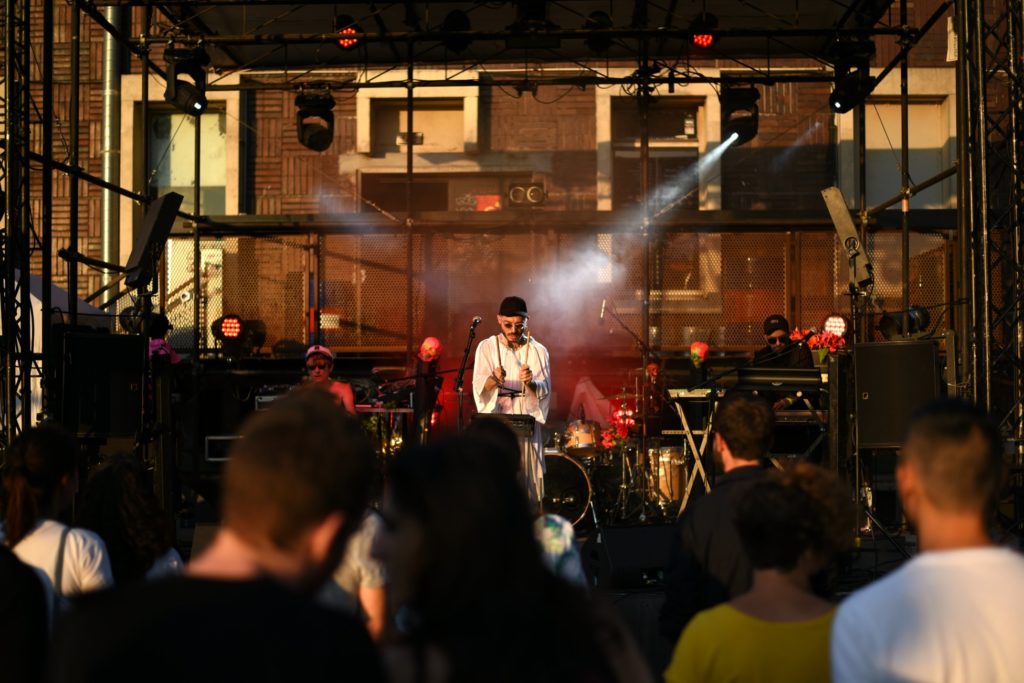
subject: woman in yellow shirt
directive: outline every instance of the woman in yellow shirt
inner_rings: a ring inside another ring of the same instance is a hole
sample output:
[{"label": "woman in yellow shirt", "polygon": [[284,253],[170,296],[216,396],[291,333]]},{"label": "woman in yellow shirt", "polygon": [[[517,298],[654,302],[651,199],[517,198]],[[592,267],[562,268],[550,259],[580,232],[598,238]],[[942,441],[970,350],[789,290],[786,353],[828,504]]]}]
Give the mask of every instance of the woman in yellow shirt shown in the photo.
[{"label": "woman in yellow shirt", "polygon": [[752,589],[729,602],[700,613],[689,623],[677,644],[665,677],[667,683],[713,682],[717,683],[786,681],[790,683],[829,681],[828,639],[835,606],[811,592],[810,580],[849,539],[853,527],[852,508],[834,476],[818,466],[800,463],[786,473],[775,472],[753,486],[737,510],[736,527],[754,569]]}]

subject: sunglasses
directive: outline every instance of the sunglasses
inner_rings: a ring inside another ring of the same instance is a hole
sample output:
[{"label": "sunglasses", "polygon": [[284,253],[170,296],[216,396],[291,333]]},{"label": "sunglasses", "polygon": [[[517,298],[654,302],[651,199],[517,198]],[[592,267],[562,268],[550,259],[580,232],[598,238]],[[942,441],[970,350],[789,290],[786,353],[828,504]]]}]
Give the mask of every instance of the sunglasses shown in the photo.
[{"label": "sunglasses", "polygon": [[782,337],[767,337],[767,343],[770,345],[778,345],[786,343],[786,339],[783,335]]},{"label": "sunglasses", "polygon": [[326,363],[314,363],[308,364],[306,366],[308,370],[315,370],[319,369],[320,370],[327,369],[331,366]]}]

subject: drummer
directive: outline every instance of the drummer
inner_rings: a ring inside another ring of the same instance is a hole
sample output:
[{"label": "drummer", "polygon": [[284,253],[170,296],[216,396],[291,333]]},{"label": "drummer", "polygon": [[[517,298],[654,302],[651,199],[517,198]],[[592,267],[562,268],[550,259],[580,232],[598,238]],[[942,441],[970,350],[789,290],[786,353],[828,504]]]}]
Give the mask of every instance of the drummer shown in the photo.
[{"label": "drummer", "polygon": [[543,479],[544,471],[542,425],[547,420],[551,394],[550,362],[547,348],[532,338],[528,328],[528,316],[526,302],[518,296],[508,296],[501,302],[496,319],[499,328],[498,333],[481,341],[476,350],[473,378],[474,397],[478,413],[517,414],[531,415],[535,420],[533,437],[520,439],[522,474],[529,499],[535,503],[543,500]]}]

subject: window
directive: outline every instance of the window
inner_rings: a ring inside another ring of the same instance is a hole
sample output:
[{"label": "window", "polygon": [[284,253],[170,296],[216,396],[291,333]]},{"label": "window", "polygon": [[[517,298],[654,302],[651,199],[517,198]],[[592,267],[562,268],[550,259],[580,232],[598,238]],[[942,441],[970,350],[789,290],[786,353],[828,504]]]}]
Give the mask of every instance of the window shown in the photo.
[{"label": "window", "polygon": [[[414,146],[416,152],[439,152],[462,153],[464,143],[463,116],[463,103],[461,99],[416,99],[414,103],[413,120],[413,131],[423,134],[423,144]],[[371,103],[372,154],[376,155],[404,151],[404,145],[399,146],[397,139],[400,133],[405,133],[407,129],[406,99],[377,99]]]},{"label": "window", "polygon": [[[148,125],[150,168],[146,180],[146,186],[152,197],[173,191],[183,195],[182,211],[194,212],[195,134],[195,118],[173,110],[154,107],[148,111]],[[226,112],[211,107],[200,119],[200,138],[202,161],[200,176],[200,212],[209,215],[221,215],[226,213]]]}]

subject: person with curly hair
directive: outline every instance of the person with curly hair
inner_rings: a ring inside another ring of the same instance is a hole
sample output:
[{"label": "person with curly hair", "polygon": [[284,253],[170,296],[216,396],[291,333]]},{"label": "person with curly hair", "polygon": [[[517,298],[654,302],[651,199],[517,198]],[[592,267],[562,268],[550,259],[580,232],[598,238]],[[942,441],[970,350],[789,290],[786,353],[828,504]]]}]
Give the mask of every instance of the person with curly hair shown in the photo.
[{"label": "person with curly hair", "polygon": [[764,681],[817,682],[829,680],[829,634],[836,606],[813,593],[810,581],[851,538],[854,522],[852,503],[832,473],[809,463],[799,463],[788,472],[770,472],[751,487],[737,508],[735,523],[741,541],[753,568],[753,582],[750,590],[721,605],[697,614],[682,634],[665,675],[666,683],[733,681]]}]

